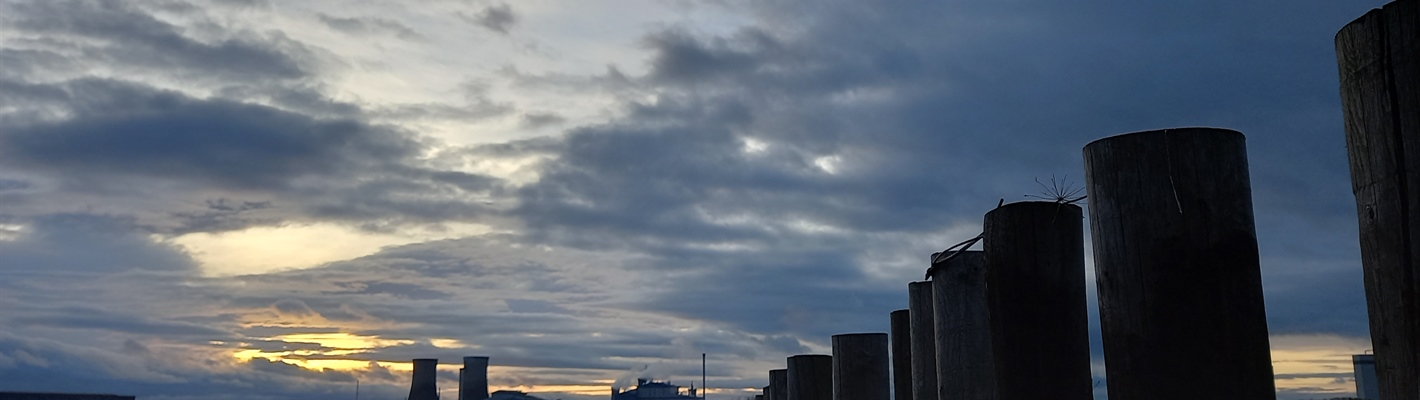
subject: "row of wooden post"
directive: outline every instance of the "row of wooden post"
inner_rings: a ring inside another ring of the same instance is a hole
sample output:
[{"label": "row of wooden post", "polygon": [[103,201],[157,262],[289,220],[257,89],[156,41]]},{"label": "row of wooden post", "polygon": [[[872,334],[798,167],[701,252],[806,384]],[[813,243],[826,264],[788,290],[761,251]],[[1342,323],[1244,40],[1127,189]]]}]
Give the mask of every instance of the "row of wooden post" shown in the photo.
[{"label": "row of wooden post", "polygon": [[[1185,128],[1127,134],[1092,142],[1084,148],[1099,301],[1110,398],[1132,400],[1221,398],[1236,399],[1275,399],[1244,140],[1239,132],[1210,128]],[[985,214],[982,251],[966,251],[932,267],[931,281],[909,283],[909,308],[890,314],[891,350],[888,333],[834,335],[832,356],[790,356],[784,380],[772,379],[762,398],[773,400],[887,400],[893,391],[897,400],[1085,400],[1094,398],[1088,334],[1082,207],[1063,201],[1007,203]],[[889,360],[895,358],[895,376],[889,377]]]},{"label": "row of wooden post", "polygon": [[[1276,399],[1243,134],[1214,128],[1185,128],[1133,133],[1094,141],[1083,148],[1109,399],[1115,400]],[[1065,201],[1013,203],[986,213],[982,251],[968,251],[932,268],[931,281],[909,283],[909,308],[891,313],[891,351],[887,333],[834,335],[832,355],[790,356],[787,369],[771,371],[763,400],[887,400],[894,390],[897,400],[982,400],[1089,399],[1093,397],[1086,312],[1082,209]],[[1336,40],[1349,159],[1359,222],[1369,317],[1382,399],[1420,399],[1420,193],[1420,135],[1420,0],[1399,0],[1359,18],[1338,32]],[[891,357],[895,376],[887,377]]]}]

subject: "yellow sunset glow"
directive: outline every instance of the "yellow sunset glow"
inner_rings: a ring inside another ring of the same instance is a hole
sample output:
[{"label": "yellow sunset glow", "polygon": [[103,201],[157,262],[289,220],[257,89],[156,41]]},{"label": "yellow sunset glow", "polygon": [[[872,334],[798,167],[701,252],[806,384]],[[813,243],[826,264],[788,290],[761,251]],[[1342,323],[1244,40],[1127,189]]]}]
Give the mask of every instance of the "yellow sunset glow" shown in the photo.
[{"label": "yellow sunset glow", "polygon": [[[375,336],[358,335],[340,332],[342,333],[305,333],[278,335],[262,339],[290,343],[314,343],[319,345],[320,349],[265,350],[250,348],[237,350],[231,356],[243,362],[258,358],[286,362],[305,368],[315,370],[329,369],[336,370],[360,370],[369,368],[369,360],[342,358],[329,358],[360,354],[372,349],[416,343],[412,340],[394,339],[386,339]],[[407,370],[412,369],[407,362],[403,368],[395,368],[399,363],[379,363],[386,368]],[[244,347],[251,344],[243,343]]]},{"label": "yellow sunset glow", "polygon": [[1355,391],[1355,382],[1348,379],[1353,375],[1352,354],[1360,354],[1371,347],[1369,341],[1363,338],[1352,338],[1330,335],[1289,335],[1285,336],[1272,336],[1271,341],[1274,375],[1329,373],[1345,373],[1345,378],[1339,383],[1335,378],[1319,377],[1301,377],[1274,380],[1278,389],[1318,388],[1327,393],[1347,393]]},{"label": "yellow sunset glow", "polygon": [[487,226],[476,224],[455,224],[436,229],[422,229],[388,233],[363,231],[342,225],[321,223],[314,224],[248,228],[240,231],[213,233],[197,232],[170,238],[154,237],[160,241],[166,241],[182,247],[201,264],[204,274],[211,276],[227,276],[265,273],[283,270],[315,267],[325,263],[355,258],[372,254],[385,247],[435,240],[470,236],[490,232]]}]

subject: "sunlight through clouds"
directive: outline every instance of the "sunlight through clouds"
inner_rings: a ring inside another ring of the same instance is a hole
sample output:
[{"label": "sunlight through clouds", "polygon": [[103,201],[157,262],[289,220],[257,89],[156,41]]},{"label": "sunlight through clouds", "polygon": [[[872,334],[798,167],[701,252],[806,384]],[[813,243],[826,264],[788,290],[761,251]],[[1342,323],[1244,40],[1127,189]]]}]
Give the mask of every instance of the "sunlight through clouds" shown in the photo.
[{"label": "sunlight through clouds", "polygon": [[208,276],[227,276],[265,273],[314,267],[328,262],[351,259],[372,254],[384,247],[435,240],[470,236],[490,232],[489,227],[477,224],[451,224],[444,230],[410,229],[392,233],[363,231],[346,226],[322,223],[316,224],[250,228],[240,231],[216,233],[197,232],[175,237],[166,240],[183,248],[201,263],[203,273]]}]

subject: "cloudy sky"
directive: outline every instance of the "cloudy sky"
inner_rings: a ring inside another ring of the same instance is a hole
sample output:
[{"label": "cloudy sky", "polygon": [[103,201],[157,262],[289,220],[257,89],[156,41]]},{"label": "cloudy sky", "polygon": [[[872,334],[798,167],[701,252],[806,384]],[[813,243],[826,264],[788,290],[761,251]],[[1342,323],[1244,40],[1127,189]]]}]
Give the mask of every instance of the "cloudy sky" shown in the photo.
[{"label": "cloudy sky", "polygon": [[[1083,185],[1082,147],[1091,140],[1126,132],[1184,126],[1224,126],[1247,134],[1276,382],[1283,399],[1334,397],[1354,392],[1349,355],[1369,349],[1354,209],[1345,155],[1333,42],[1336,30],[1384,1],[1184,2],[1006,0],[1002,1],[562,0],[375,1],[156,0],[130,1],[0,0],[0,390],[111,392],[151,399],[348,399],[359,380],[363,399],[397,399],[407,394],[410,358],[440,357],[445,396],[452,396],[459,356],[491,355],[491,386],[565,399],[603,398],[611,384],[639,372],[687,385],[699,372],[699,354],[708,352],[710,399],[730,399],[767,384],[767,372],[794,354],[827,352],[830,334],[887,330],[889,311],[906,307],[906,282],[920,278],[930,253],[980,233],[982,215],[1000,200],[1021,201],[1052,175]],[[1104,377],[1097,322],[1091,321],[1096,380]]]}]

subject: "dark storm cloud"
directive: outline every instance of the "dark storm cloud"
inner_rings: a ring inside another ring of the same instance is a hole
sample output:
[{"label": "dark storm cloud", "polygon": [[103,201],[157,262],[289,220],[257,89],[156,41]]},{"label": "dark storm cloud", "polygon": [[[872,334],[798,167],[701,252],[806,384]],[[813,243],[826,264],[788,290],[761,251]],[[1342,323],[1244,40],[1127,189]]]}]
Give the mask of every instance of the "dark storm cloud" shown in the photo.
[{"label": "dark storm cloud", "polygon": [[344,174],[406,158],[419,151],[419,145],[398,132],[352,120],[320,120],[263,106],[220,100],[199,100],[174,92],[160,91],[126,82],[93,79],[71,82],[62,87],[79,115],[67,120],[16,127],[0,136],[0,150],[10,166],[80,176],[98,174],[114,176],[130,175],[180,179],[208,185],[241,189],[278,190],[288,188],[293,180],[304,177]]},{"label": "dark storm cloud", "polygon": [[308,76],[309,70],[291,54],[309,55],[303,45],[281,38],[232,37],[208,43],[186,36],[181,28],[153,17],[130,3],[95,1],[21,1],[7,4],[4,8],[11,27],[26,35],[42,35],[58,47],[78,52],[88,62],[102,62],[117,66],[141,66],[196,76],[218,76],[237,79],[293,79]]}]

